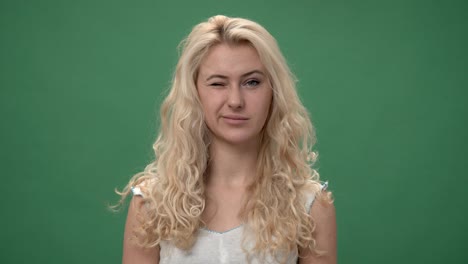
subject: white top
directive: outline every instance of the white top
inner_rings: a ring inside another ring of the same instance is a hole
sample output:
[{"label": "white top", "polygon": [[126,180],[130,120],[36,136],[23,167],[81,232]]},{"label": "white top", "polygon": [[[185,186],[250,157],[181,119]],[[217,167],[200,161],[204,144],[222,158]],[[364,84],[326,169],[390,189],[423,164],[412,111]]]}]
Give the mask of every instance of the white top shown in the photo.
[{"label": "white top", "polygon": [[[160,263],[165,264],[169,263],[174,264],[190,263],[193,264],[212,264],[239,263],[246,263],[246,255],[241,246],[243,237],[244,225],[239,226],[224,232],[218,232],[203,228],[199,230],[197,239],[192,248],[188,251],[181,250],[168,241],[161,241],[160,246]],[[252,264],[265,263],[278,263],[273,256],[268,256],[263,260],[256,256],[252,256],[251,261]],[[308,194],[305,205],[309,212],[315,198],[315,194]],[[290,253],[287,263],[296,264],[298,257],[296,253]],[[135,186],[132,190],[133,194],[143,196],[141,189]],[[322,186],[322,190],[327,188],[329,182],[325,182]]]}]

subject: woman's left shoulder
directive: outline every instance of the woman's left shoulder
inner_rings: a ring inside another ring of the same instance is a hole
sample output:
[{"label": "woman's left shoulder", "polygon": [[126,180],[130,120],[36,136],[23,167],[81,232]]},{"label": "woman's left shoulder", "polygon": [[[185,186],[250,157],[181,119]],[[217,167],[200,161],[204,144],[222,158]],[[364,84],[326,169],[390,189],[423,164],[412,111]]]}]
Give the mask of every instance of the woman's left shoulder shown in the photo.
[{"label": "woman's left shoulder", "polygon": [[328,181],[321,183],[319,183],[319,186],[315,189],[317,190],[314,194],[314,201],[311,205],[309,212],[314,219],[318,216],[316,215],[331,216],[335,217],[335,208],[334,203],[331,192],[328,189]]},{"label": "woman's left shoulder", "polygon": [[301,250],[303,257],[300,258],[299,263],[302,264],[311,263],[336,264],[336,235],[337,231],[336,222],[336,213],[333,198],[332,200],[331,193],[326,189],[327,185],[321,184],[322,187],[316,190],[313,194],[314,198],[309,208],[309,213],[314,224],[315,228],[313,232],[313,236],[318,250],[324,254],[318,255],[308,250]]},{"label": "woman's left shoulder", "polygon": [[319,202],[327,204],[327,202],[332,204],[333,202],[331,196],[331,192],[327,190],[328,186],[328,181],[324,182],[310,182],[307,186],[303,191],[302,193],[305,200],[305,205],[308,213],[311,213],[311,209],[316,200],[317,200],[321,201]]}]

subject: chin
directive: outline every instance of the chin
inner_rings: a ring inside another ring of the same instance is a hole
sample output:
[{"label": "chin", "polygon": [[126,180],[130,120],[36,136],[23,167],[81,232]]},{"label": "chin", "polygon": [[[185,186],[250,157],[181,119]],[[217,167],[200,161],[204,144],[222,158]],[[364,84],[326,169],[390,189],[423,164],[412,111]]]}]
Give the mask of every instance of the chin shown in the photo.
[{"label": "chin", "polygon": [[224,137],[218,138],[221,140],[227,143],[234,145],[238,145],[251,144],[256,143],[259,139],[261,137],[249,135],[234,135],[230,136],[226,135]]}]

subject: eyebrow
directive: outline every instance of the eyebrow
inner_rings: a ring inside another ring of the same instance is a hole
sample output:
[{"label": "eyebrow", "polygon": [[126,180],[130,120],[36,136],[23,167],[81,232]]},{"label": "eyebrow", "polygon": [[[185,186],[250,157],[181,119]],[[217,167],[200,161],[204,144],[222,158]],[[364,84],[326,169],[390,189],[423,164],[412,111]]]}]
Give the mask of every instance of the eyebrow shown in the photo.
[{"label": "eyebrow", "polygon": [[[208,81],[214,78],[228,79],[228,77],[223,75],[218,74],[215,74],[211,75],[205,80]],[[248,72],[240,76],[242,77],[242,78],[253,74],[256,73],[263,75],[265,75],[262,71],[258,70],[254,70],[249,72]]]}]

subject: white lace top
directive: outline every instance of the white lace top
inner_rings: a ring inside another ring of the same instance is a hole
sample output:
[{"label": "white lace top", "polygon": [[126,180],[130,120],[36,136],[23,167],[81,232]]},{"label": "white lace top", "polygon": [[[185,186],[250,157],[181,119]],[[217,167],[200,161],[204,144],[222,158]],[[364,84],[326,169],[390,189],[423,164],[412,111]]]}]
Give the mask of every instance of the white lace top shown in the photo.
[{"label": "white lace top", "polygon": [[[242,249],[241,245],[243,237],[244,225],[239,226],[224,232],[218,232],[203,228],[199,230],[197,239],[193,247],[187,252],[176,247],[168,241],[162,241],[160,245],[160,264],[180,264],[184,263],[199,264],[214,264],[237,263],[246,263],[246,255]],[[265,260],[252,255],[251,264],[266,263],[278,263],[273,256],[267,256]],[[305,207],[309,210],[315,198],[313,193],[307,196]],[[296,253],[291,253],[288,257],[287,263],[296,264],[298,257]],[[140,188],[134,187],[132,190],[133,194],[142,196],[143,194]],[[327,188],[328,183],[326,181],[322,186],[322,190]]]}]

